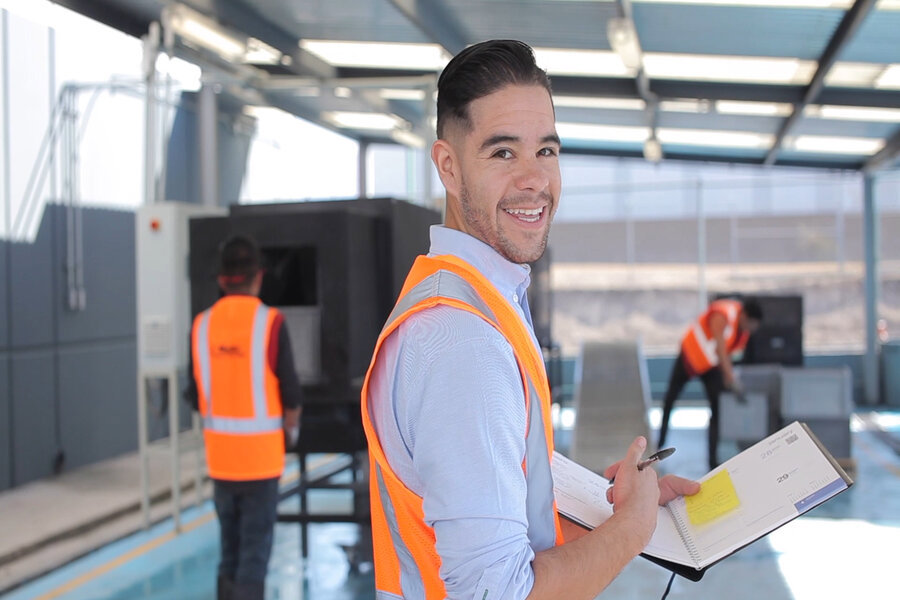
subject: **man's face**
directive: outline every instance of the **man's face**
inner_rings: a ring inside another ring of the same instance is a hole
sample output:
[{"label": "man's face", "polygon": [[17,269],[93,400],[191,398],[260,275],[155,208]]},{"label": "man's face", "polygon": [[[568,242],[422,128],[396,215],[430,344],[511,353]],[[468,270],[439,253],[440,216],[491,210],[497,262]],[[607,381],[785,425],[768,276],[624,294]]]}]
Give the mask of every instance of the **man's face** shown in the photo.
[{"label": "man's face", "polygon": [[548,91],[540,86],[509,85],[496,92],[473,101],[468,107],[473,129],[463,132],[459,126],[447,136],[456,156],[458,174],[449,188],[446,226],[461,230],[485,242],[510,261],[517,263],[533,262],[541,256],[545,249],[551,221],[558,204],[561,184],[558,158],[560,145],[556,131],[552,104]]}]

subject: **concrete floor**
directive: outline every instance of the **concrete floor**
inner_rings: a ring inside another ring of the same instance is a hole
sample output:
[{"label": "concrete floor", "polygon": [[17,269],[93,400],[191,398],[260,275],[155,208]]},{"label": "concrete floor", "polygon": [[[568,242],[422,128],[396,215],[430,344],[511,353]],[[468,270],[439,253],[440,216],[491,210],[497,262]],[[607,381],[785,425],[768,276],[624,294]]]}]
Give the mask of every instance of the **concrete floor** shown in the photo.
[{"label": "concrete floor", "polygon": [[[849,597],[875,599],[900,597],[896,560],[900,546],[900,457],[859,419],[854,419],[853,447],[856,485],[848,491],[711,568],[699,583],[676,578],[669,599],[788,600],[815,600]],[[182,534],[175,534],[170,520],[112,542],[0,596],[4,600],[170,600],[213,600],[218,529],[210,502],[186,510]],[[361,535],[358,526],[350,524],[315,524],[310,526],[311,558],[301,560],[299,526],[279,523],[267,587],[267,600],[374,599],[373,580],[370,564],[352,565],[345,548],[352,547]],[[671,443],[679,450],[661,466],[667,471],[697,478],[705,472],[705,410],[696,408],[679,408],[673,416]],[[634,560],[599,598],[631,600],[662,597],[669,572],[643,559]],[[310,493],[310,509],[332,512],[349,509],[352,499],[347,491],[321,490]],[[900,414],[883,412],[878,421],[900,436]],[[281,510],[296,510],[296,498],[285,500]],[[722,458],[738,450],[723,443]],[[10,516],[4,505],[4,494],[0,494],[0,515]],[[558,441],[563,445],[567,432],[559,432]]]}]

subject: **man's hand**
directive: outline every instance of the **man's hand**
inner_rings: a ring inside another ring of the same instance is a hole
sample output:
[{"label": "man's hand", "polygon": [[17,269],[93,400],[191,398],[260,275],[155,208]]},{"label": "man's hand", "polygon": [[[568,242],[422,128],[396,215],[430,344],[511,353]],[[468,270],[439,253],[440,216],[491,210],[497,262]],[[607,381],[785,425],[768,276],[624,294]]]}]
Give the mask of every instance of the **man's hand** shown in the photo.
[{"label": "man's hand", "polygon": [[[665,505],[676,497],[693,495],[699,492],[701,486],[698,482],[673,475],[666,475],[658,480],[658,506]],[[607,490],[607,500],[616,507],[616,500],[620,499],[621,492],[619,488],[621,475],[620,470],[624,473],[627,469],[621,469],[622,465],[629,459],[627,458],[611,466],[604,471],[604,477],[610,479],[615,476],[615,485]],[[649,467],[640,473],[653,470]],[[637,459],[640,463],[640,453]]]},{"label": "man's hand", "polygon": [[674,499],[680,496],[688,496],[693,495],[699,492],[701,486],[699,482],[694,481],[670,474],[666,475],[659,479],[659,488],[660,492],[659,505],[662,506]]},{"label": "man's hand", "polygon": [[283,416],[283,426],[285,437],[285,448],[289,451],[295,448],[299,439],[299,422],[301,411],[299,408],[285,410]]},{"label": "man's hand", "polygon": [[660,496],[660,489],[656,471],[649,467],[639,471],[637,467],[647,446],[647,440],[642,436],[635,439],[630,446],[624,459],[607,468],[603,475],[608,479],[615,477],[615,485],[607,491],[607,498],[613,504],[614,512],[623,514],[632,520],[635,528],[634,532],[641,536],[644,544],[648,543],[656,526],[657,515]]}]

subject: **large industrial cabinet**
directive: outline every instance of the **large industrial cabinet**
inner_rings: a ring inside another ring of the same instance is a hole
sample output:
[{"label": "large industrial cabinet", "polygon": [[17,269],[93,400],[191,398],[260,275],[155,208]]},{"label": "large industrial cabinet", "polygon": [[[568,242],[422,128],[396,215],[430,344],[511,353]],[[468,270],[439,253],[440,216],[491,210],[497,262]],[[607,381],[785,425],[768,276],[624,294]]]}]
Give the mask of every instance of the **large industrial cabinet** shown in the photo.
[{"label": "large industrial cabinet", "polygon": [[219,244],[233,233],[244,233],[256,239],[263,253],[266,270],[260,295],[264,303],[284,310],[304,394],[300,452],[348,452],[366,447],[359,415],[359,393],[377,338],[416,256],[429,251],[429,226],[440,221],[440,213],[402,201],[384,198],[335,201],[231,206],[228,216],[192,218],[190,224],[191,307],[193,315],[207,308],[221,296],[215,278]]}]

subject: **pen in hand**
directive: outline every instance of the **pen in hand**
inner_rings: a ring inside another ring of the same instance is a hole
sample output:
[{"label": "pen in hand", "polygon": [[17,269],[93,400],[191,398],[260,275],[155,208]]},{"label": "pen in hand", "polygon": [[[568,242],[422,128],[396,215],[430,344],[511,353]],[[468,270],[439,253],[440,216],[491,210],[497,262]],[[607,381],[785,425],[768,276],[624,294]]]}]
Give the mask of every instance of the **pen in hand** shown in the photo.
[{"label": "pen in hand", "polygon": [[[670,448],[661,449],[651,455],[645,460],[641,461],[637,466],[638,472],[655,462],[660,461],[672,455],[675,451],[675,447],[668,447]],[[613,476],[609,481],[610,484],[614,484],[615,476]]]}]

